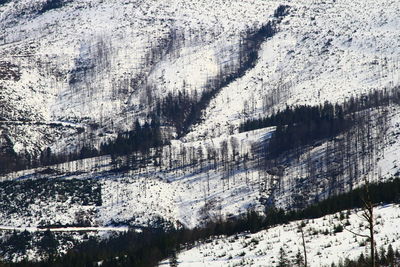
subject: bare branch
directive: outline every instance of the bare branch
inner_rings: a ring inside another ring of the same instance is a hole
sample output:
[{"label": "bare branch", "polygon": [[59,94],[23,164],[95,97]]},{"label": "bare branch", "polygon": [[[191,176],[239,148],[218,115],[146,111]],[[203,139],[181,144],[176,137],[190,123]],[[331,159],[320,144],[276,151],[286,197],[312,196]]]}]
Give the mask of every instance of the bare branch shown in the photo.
[{"label": "bare branch", "polygon": [[344,231],[345,230],[357,236],[359,236],[365,238],[370,238],[370,236],[357,233],[354,232],[344,227]]}]

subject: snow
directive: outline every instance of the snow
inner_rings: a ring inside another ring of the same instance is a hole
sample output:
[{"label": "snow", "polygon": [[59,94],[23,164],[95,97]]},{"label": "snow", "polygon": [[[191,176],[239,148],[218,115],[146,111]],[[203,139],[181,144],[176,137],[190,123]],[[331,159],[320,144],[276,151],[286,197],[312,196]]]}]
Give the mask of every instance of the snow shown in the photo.
[{"label": "snow", "polygon": [[[30,212],[21,217],[18,213],[3,216],[0,225],[11,225],[15,227],[36,227],[43,220],[53,223],[70,224],[75,222],[77,212],[83,211],[92,214],[91,219],[92,223],[98,226],[111,225],[115,223],[128,224],[135,226],[146,226],[155,222],[158,218],[162,218],[175,225],[181,224],[190,228],[198,226],[206,220],[214,220],[220,217],[227,217],[248,212],[248,208],[263,210],[259,198],[266,197],[266,193],[261,190],[262,181],[267,178],[266,174],[253,166],[257,163],[250,159],[247,163],[247,168],[233,166],[228,180],[226,171],[218,162],[218,167],[214,168],[213,161],[204,161],[201,168],[200,164],[190,165],[187,159],[183,166],[169,168],[170,162],[167,155],[172,154],[176,160],[184,149],[188,155],[193,151],[197,154],[200,146],[204,154],[203,158],[207,158],[207,147],[218,149],[223,141],[228,143],[228,158],[232,157],[232,142],[236,142],[238,146],[238,157],[247,154],[252,158],[252,146],[271,135],[273,128],[267,128],[259,130],[190,143],[183,143],[175,140],[170,147],[164,148],[164,154],[161,169],[154,167],[151,163],[144,169],[125,172],[110,172],[113,168],[111,158],[107,156],[76,161],[52,166],[13,173],[1,178],[2,181],[49,178],[54,179],[71,179],[75,178],[89,180],[95,185],[101,186],[102,206],[90,205],[82,206],[78,203],[70,203],[71,199],[61,202],[57,196],[42,197],[29,205]],[[21,192],[21,199],[31,199]],[[55,170],[47,175],[46,168]]]},{"label": "snow", "polygon": [[[135,118],[144,119],[153,105],[152,100],[183,89],[200,94],[209,79],[215,78],[220,70],[238,62],[240,38],[246,31],[258,28],[272,20],[272,16],[277,7],[284,4],[290,7],[289,12],[278,26],[278,33],[263,43],[257,64],[241,78],[222,89],[204,112],[204,121],[194,127],[185,140],[214,137],[235,131],[243,119],[264,115],[287,105],[304,103],[313,104],[341,101],[352,95],[359,95],[372,89],[397,86],[399,82],[399,1],[348,0],[334,1],[235,1],[166,1],[157,0],[137,1],[131,0],[70,2],[59,8],[37,15],[34,10],[40,9],[42,0],[29,1],[25,0],[0,6],[0,49],[3,61],[14,63],[22,74],[18,81],[0,80],[2,101],[13,107],[13,111],[4,113],[7,120],[19,120],[21,116],[29,120],[45,122],[49,120],[84,123],[86,133],[85,137],[77,131],[64,134],[49,127],[36,128],[32,131],[11,132],[18,152],[36,152],[50,146],[54,152],[75,150],[78,142],[89,135],[94,145],[113,137],[117,131],[131,129]],[[275,98],[266,111],[262,107],[273,94]],[[89,129],[91,123],[99,123],[100,131]]]},{"label": "snow", "polygon": [[[183,89],[184,83],[189,91],[196,90],[200,94],[209,78],[215,77],[218,69],[223,65],[227,54],[231,54],[233,59],[238,57],[237,52],[238,35],[245,30],[267,22],[278,4],[274,2],[238,1],[229,2],[215,1],[211,4],[206,1],[161,1],[157,0],[139,1],[102,1],[70,2],[61,7],[38,15],[32,10],[39,9],[43,1],[19,1],[17,5],[9,3],[0,7],[1,14],[0,49],[3,60],[17,65],[21,73],[19,81],[0,81],[1,86],[6,90],[4,102],[14,107],[14,112],[5,114],[7,120],[18,120],[22,113],[27,120],[43,121],[54,120],[89,123],[98,123],[105,128],[104,132],[132,128],[135,117],[145,118],[145,114],[152,105],[151,100],[147,99],[147,86],[153,86],[153,97],[164,97],[167,93]],[[76,133],[63,135],[59,138],[53,138],[54,132],[51,128],[34,130],[49,136],[48,139],[30,132],[13,134],[15,141],[24,145],[27,151],[36,151],[50,145],[54,152],[68,150],[68,143],[75,143],[83,137]],[[95,131],[93,141],[105,141],[112,134],[100,139]],[[161,55],[155,55],[158,50]]]},{"label": "snow", "polygon": [[90,232],[94,231],[99,232],[126,232],[130,229],[126,226],[118,227],[65,227],[49,228],[27,227],[2,226],[0,224],[0,231],[17,231],[42,232],[46,231],[57,232]]},{"label": "snow", "polygon": [[400,45],[399,32],[400,18],[394,14],[400,12],[400,4],[396,1],[345,1],[291,1],[287,3],[290,7],[289,15],[283,18],[277,34],[265,42],[259,54],[258,64],[243,77],[223,89],[204,112],[205,121],[194,127],[188,138],[195,140],[201,136],[216,135],[227,131],[231,125],[235,128],[246,118],[251,117],[266,116],[263,107],[263,99],[275,95],[275,102],[266,113],[283,108],[287,105],[304,104],[320,104],[326,101],[341,102],[351,96],[360,95],[374,89],[392,88],[400,84]]},{"label": "snow", "polygon": [[400,130],[400,113],[398,108],[394,108],[389,111],[393,114],[389,124],[389,131],[386,136],[385,136],[387,140],[387,144],[384,151],[382,156],[378,162],[378,172],[380,173],[381,177],[386,178],[400,175],[399,174],[400,146],[399,138]]},{"label": "snow", "polygon": [[[277,266],[279,262],[279,249],[283,248],[289,260],[294,260],[299,250],[303,253],[301,234],[298,228],[302,221],[297,221],[274,227],[253,234],[243,233],[228,237],[215,237],[208,241],[197,245],[193,248],[178,253],[178,266],[182,267],[219,266]],[[362,210],[351,210],[349,219],[340,220],[339,213],[312,220],[303,220],[307,225],[303,228],[305,239],[309,266],[328,266],[332,263],[338,263],[346,258],[357,259],[361,253],[368,256],[369,250],[365,238],[358,237],[349,231],[361,234],[368,234],[367,223],[361,218]],[[376,243],[378,248],[383,246],[386,250],[390,243],[395,250],[400,246],[398,226],[400,218],[400,209],[399,205],[392,204],[379,206],[374,209],[375,217]],[[334,234],[334,227],[338,225],[342,225],[346,230]],[[168,260],[161,263],[160,267],[168,265]]]},{"label": "snow", "polygon": [[[0,224],[21,227],[29,225],[36,226],[40,221],[49,217],[51,221],[66,224],[74,222],[76,212],[83,208],[93,212],[92,221],[95,225],[102,226],[116,223],[129,224],[133,226],[147,226],[162,218],[175,225],[183,225],[190,228],[198,226],[208,220],[215,220],[221,217],[226,218],[246,213],[249,208],[262,212],[264,208],[264,201],[270,197],[277,177],[269,174],[257,167],[257,159],[253,157],[253,148],[272,135],[274,127],[231,135],[225,134],[211,139],[188,142],[173,140],[170,146],[163,147],[162,166],[156,167],[150,162],[144,168],[122,172],[114,172],[111,157],[107,156],[92,158],[50,166],[54,173],[46,174],[47,167],[17,172],[1,177],[1,180],[18,180],[43,178],[72,179],[94,179],[101,187],[102,205],[83,207],[61,203],[52,198],[47,201],[34,203],[32,214],[24,216],[5,216]],[[355,187],[362,184],[365,176],[379,176],[380,181],[394,177],[399,170],[397,153],[400,149],[400,142],[398,136],[400,117],[400,109],[394,105],[390,109],[389,128],[383,149],[376,160],[376,168],[353,182]],[[318,160],[324,153],[326,144],[324,142],[300,157],[299,161],[288,163],[285,167],[281,190],[274,190],[275,205],[284,208],[291,206],[293,194],[297,192],[295,181],[308,178],[305,172],[307,156]],[[219,158],[218,168],[214,168],[213,160],[204,160],[202,164],[189,165],[190,154],[199,155],[200,147],[203,154],[203,159],[207,159],[209,147],[220,151],[223,142],[227,142],[228,158],[232,159],[232,143],[237,143],[237,159],[246,155],[250,158],[244,166],[243,160],[233,165],[229,171],[222,166]],[[186,161],[182,162],[182,154],[186,154]],[[312,192],[308,193],[313,198]],[[172,162],[168,159],[172,156]]]},{"label": "snow", "polygon": [[[49,146],[53,152],[74,152],[88,139],[97,146],[120,131],[131,129],[136,118],[144,120],[154,104],[152,100],[183,89],[200,94],[209,80],[216,77],[221,69],[238,62],[240,41],[246,31],[259,28],[273,19],[274,12],[281,3],[289,6],[289,12],[278,25],[277,33],[261,45],[257,64],[240,78],[221,89],[203,113],[201,122],[193,126],[185,137],[171,141],[171,147],[164,147],[162,167],[157,168],[150,163],[143,169],[120,173],[112,172],[113,165],[109,156],[74,161],[48,167],[58,171],[54,174],[44,174],[47,167],[11,173],[0,178],[1,181],[46,178],[77,179],[93,179],[102,186],[102,206],[71,205],[50,198],[32,203],[32,213],[25,216],[1,216],[0,225],[14,229],[36,229],[40,222],[48,217],[53,222],[72,223],[78,210],[93,211],[93,223],[97,230],[118,229],[110,225],[116,222],[144,226],[155,222],[160,218],[192,228],[207,220],[238,215],[252,208],[261,212],[264,206],[260,200],[270,197],[270,192],[263,188],[272,178],[254,166],[258,163],[252,158],[252,148],[271,135],[274,129],[270,128],[238,134],[238,125],[246,119],[265,116],[288,105],[336,102],[377,89],[392,88],[400,84],[400,3],[395,0],[339,0],[317,1],[297,0],[287,1],[159,0],[73,1],[60,8],[37,14],[44,0],[19,0],[0,5],[0,63],[7,62],[14,64],[10,70],[0,68],[0,73],[12,71],[18,74],[15,80],[7,78],[0,79],[0,135],[9,137],[15,152],[37,154]],[[169,154],[173,163],[180,160],[183,151],[196,154],[200,147],[207,158],[207,147],[220,148],[224,141],[228,143],[228,156],[232,156],[231,140],[240,144],[239,156],[249,155],[248,166],[234,167],[230,174],[221,166],[214,170],[212,161],[192,165],[187,164],[170,169]],[[376,169],[371,171],[383,181],[399,173],[400,129],[399,107],[390,107],[390,126],[382,153],[376,161]],[[253,235],[265,246],[253,251],[245,250],[245,261],[261,264],[261,260],[272,262],[264,248],[269,248],[273,256],[282,244],[298,245],[294,223]],[[179,255],[183,266],[194,264],[240,264],[240,246],[247,242],[244,235],[232,243],[232,251],[216,250],[222,255],[217,262],[211,248],[202,247],[211,256],[201,257],[197,249]],[[346,243],[347,233],[339,233],[338,243],[330,234],[331,247],[322,248],[324,236],[314,245],[309,244],[310,250],[322,253],[312,256],[316,264],[336,261],[334,248],[356,257],[362,249]],[[390,224],[397,206],[379,208],[388,235],[398,235]],[[283,184],[289,184],[289,179],[301,178],[301,163],[294,162],[286,166]],[[277,205],[286,208],[291,191],[290,187],[276,194]],[[311,157],[318,158],[326,142],[310,151]],[[318,219],[316,227],[324,227],[324,219]],[[100,125],[98,130],[90,125]]]}]

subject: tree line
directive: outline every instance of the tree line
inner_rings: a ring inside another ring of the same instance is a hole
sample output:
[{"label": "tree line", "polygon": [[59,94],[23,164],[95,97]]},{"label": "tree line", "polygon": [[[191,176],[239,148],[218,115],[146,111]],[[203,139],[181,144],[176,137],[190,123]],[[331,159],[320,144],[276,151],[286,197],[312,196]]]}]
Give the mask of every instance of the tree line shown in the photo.
[{"label": "tree line", "polygon": [[336,103],[335,105],[328,102],[326,102],[322,105],[317,106],[303,105],[292,107],[287,106],[285,110],[279,110],[271,115],[263,118],[245,120],[239,127],[239,132],[244,132],[263,128],[271,126],[280,126],[292,124],[303,124],[311,120],[316,123],[321,122],[328,122],[335,119],[343,120],[347,116],[356,112],[368,109],[391,105],[392,104],[400,104],[400,87],[395,87],[391,89],[374,90],[367,94],[359,96],[352,96],[341,104]]},{"label": "tree line", "polygon": [[386,107],[392,104],[400,104],[400,86],[389,90],[373,91],[368,94],[357,97],[352,96],[350,99],[341,104],[333,104],[326,102],[322,105],[317,106],[303,105],[292,107],[287,106],[284,110],[274,113],[268,117],[256,119],[251,119],[244,122],[239,126],[239,131],[244,132],[273,126],[277,127],[272,137],[269,141],[268,148],[269,157],[274,158],[291,150],[307,145],[309,145],[318,140],[334,137],[349,130],[353,126],[359,125],[362,121],[366,121],[364,115],[373,109]]},{"label": "tree line", "polygon": [[159,120],[154,116],[150,123],[146,122],[142,125],[136,119],[134,126],[134,130],[129,131],[124,133],[120,133],[117,138],[101,145],[100,150],[100,154],[107,154],[114,155],[112,154],[125,155],[134,152],[139,151],[143,153],[147,152],[151,148],[158,147],[164,145],[161,133]]},{"label": "tree line", "polygon": [[146,154],[152,148],[163,146],[167,143],[163,138],[162,135],[160,122],[156,116],[152,116],[151,120],[140,123],[137,119],[134,123],[133,129],[127,132],[119,133],[115,139],[111,139],[101,144],[99,148],[96,147],[89,143],[85,143],[75,152],[56,154],[48,147],[41,152],[38,158],[28,154],[20,155],[16,153],[10,148],[6,147],[0,151],[0,174],[4,174],[8,172],[49,165],[104,155],[109,155],[113,156],[122,155],[127,155],[136,152],[138,152]]},{"label": "tree line", "polygon": [[[364,204],[362,200],[366,190],[362,187],[353,191],[332,197],[301,210],[286,210],[269,207],[263,216],[250,209],[246,214],[227,220],[220,219],[208,221],[205,226],[192,229],[179,228],[159,229],[145,229],[141,232],[132,231],[101,241],[91,239],[75,247],[62,256],[56,254],[49,248],[46,260],[38,262],[7,263],[3,266],[97,266],[97,262],[102,262],[102,266],[156,266],[160,261],[175,255],[182,249],[190,248],[198,242],[202,242],[214,236],[225,235],[229,236],[247,231],[253,233],[276,225],[283,224],[293,221],[316,218],[348,209],[362,208]],[[400,179],[396,178],[390,181],[372,184],[368,188],[374,204],[383,203],[400,203]],[[344,265],[348,266],[367,266],[365,265]],[[49,236],[45,241],[49,240],[53,242]]]},{"label": "tree line", "polygon": [[[393,245],[389,244],[386,251],[384,246],[380,246],[379,252],[376,250],[375,252],[376,266],[385,266],[392,267],[399,266],[400,262],[400,253],[398,249],[394,250]],[[367,267],[371,266],[371,256],[365,256],[362,252],[359,257],[355,260],[347,258],[347,257],[343,260],[338,263],[332,263],[330,267]]]}]

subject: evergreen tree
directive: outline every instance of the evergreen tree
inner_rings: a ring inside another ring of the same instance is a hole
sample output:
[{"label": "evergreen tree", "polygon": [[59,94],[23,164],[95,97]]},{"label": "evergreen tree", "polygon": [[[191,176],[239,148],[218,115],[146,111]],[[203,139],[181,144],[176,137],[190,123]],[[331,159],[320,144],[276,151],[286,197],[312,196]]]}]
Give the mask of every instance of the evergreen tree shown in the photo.
[{"label": "evergreen tree", "polygon": [[304,259],[302,254],[300,250],[301,249],[299,249],[296,255],[296,257],[294,261],[295,266],[299,267],[303,267],[304,265]]},{"label": "evergreen tree", "polygon": [[387,261],[387,262],[391,267],[394,266],[394,262],[395,254],[393,248],[391,244],[389,244],[386,257]]},{"label": "evergreen tree", "polygon": [[358,263],[360,266],[364,266],[368,263],[367,262],[365,258],[363,253],[361,253],[360,257],[359,255]]},{"label": "evergreen tree", "polygon": [[283,247],[281,247],[279,251],[279,260],[278,267],[289,267],[290,265],[289,266],[289,261],[288,261],[286,253]]},{"label": "evergreen tree", "polygon": [[58,241],[50,230],[46,230],[43,235],[43,236],[37,244],[39,250],[41,254],[49,259],[53,258],[57,253],[57,249],[59,245]]},{"label": "evergreen tree", "polygon": [[380,248],[379,257],[379,261],[380,265],[385,265],[387,262],[386,255],[386,251],[384,247],[382,247]]}]

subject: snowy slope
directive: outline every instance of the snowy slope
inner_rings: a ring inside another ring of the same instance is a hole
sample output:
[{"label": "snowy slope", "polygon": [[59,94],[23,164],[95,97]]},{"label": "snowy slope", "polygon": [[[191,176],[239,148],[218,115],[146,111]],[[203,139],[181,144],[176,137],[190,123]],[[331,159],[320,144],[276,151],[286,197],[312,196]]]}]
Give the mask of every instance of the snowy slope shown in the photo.
[{"label": "snowy slope", "polygon": [[[190,228],[201,226],[206,222],[229,218],[246,213],[250,208],[262,213],[272,192],[277,206],[285,208],[290,206],[292,197],[299,190],[295,181],[309,179],[304,167],[307,155],[301,155],[302,159],[285,166],[281,189],[273,191],[279,181],[277,176],[273,175],[258,167],[257,157],[254,157],[254,147],[271,136],[275,128],[266,128],[254,131],[231,135],[226,135],[202,141],[189,142],[173,141],[171,145],[163,148],[161,166],[156,166],[151,162],[141,168],[124,171],[113,171],[115,164],[109,156],[75,161],[57,165],[14,173],[1,177],[1,180],[11,180],[15,182],[10,194],[2,193],[8,204],[3,206],[0,212],[0,228],[13,229],[35,229],[41,225],[71,225],[77,223],[78,214],[84,214],[93,229],[100,229],[117,224],[139,227],[156,226],[164,220],[176,226],[183,225]],[[398,138],[400,116],[399,107],[392,107],[390,123],[391,127],[380,159],[376,161],[377,167],[371,171],[381,172],[381,180],[393,177],[398,171],[397,153],[400,147],[400,142]],[[236,162],[229,160],[224,167],[220,150],[225,142],[227,146],[229,159],[233,157],[233,143],[237,144]],[[86,194],[87,189],[83,190],[78,181],[82,181],[93,189],[100,188],[99,194]],[[314,147],[310,154],[317,159],[326,144]],[[302,188],[313,200],[314,196],[307,190],[314,189],[314,184],[303,183]],[[212,148],[217,149],[217,168],[213,159],[207,160],[208,153],[213,153]],[[39,193],[24,189],[23,185],[30,180]],[[43,178],[49,178],[48,183],[53,190],[48,190],[39,186]],[[190,165],[190,154],[199,158],[201,152],[204,160]],[[61,182],[66,186],[70,184],[79,184],[66,190],[56,184]],[[363,176],[354,182],[354,186],[362,183]],[[335,259],[333,251],[325,262]],[[73,232],[69,234],[79,239],[80,234]],[[248,161],[243,160],[244,155],[248,155]],[[386,221],[387,214],[381,214]],[[365,176],[374,176],[371,172]],[[222,266],[227,263],[224,258]],[[124,156],[118,160],[124,161]],[[187,159],[182,158],[186,153]],[[345,252],[350,248],[344,247]],[[204,260],[199,259],[196,264]],[[196,252],[193,258],[197,259]]]},{"label": "snowy slope", "polygon": [[[262,140],[270,137],[272,128],[267,128],[223,138],[219,137],[205,142],[184,143],[177,141],[170,147],[165,148],[161,167],[156,167],[150,162],[145,168],[120,172],[111,171],[114,167],[109,157],[95,158],[51,166],[51,170],[44,168],[18,172],[2,177],[1,181],[12,180],[22,184],[30,180],[48,178],[52,179],[57,183],[66,179],[80,179],[93,188],[101,188],[101,204],[97,204],[99,200],[96,195],[94,202],[82,205],[81,195],[79,187],[63,193],[56,189],[56,194],[40,189],[40,195],[33,199],[29,190],[24,189],[14,193],[12,199],[19,199],[26,208],[21,211],[11,211],[7,209],[0,211],[2,215],[0,225],[16,227],[36,226],[45,221],[49,224],[71,224],[75,222],[77,212],[85,211],[89,217],[92,224],[98,226],[108,225],[116,222],[138,226],[146,226],[160,218],[166,220],[175,225],[183,225],[190,228],[196,227],[209,220],[215,220],[220,216],[227,217],[245,213],[250,208],[262,210],[262,204],[259,200],[263,197],[267,197],[267,193],[262,190],[262,182],[270,177],[263,171],[256,169],[254,160],[247,161],[245,168],[242,161],[239,166],[230,164],[229,179],[227,169],[219,162],[215,168],[213,160],[206,160],[207,147],[220,148],[221,143],[229,141],[228,152],[230,158],[232,154],[232,140],[240,144],[237,159],[248,153],[251,159],[251,147]],[[170,168],[170,161],[168,155],[172,154],[174,158],[179,159],[178,155],[183,153],[198,153],[200,146],[204,154],[203,164],[192,164],[188,161],[181,166]],[[52,184],[50,179],[46,184]]]},{"label": "snowy slope", "polygon": [[[249,208],[262,212],[267,200],[273,196],[276,206],[286,208],[294,204],[293,197],[299,194],[304,196],[302,205],[315,199],[314,187],[319,187],[320,200],[328,195],[329,181],[322,173],[316,184],[307,172],[307,158],[310,157],[317,162],[322,155],[329,140],[311,149],[310,153],[301,155],[300,160],[291,162],[283,166],[283,175],[281,179],[264,168],[259,167],[257,158],[254,154],[254,148],[272,135],[273,127],[254,131],[231,135],[225,135],[209,140],[190,142],[173,141],[171,146],[164,147],[160,166],[156,166],[151,162],[141,168],[122,172],[111,171],[116,167],[111,158],[107,156],[82,160],[51,166],[50,169],[42,168],[17,172],[1,177],[2,181],[8,180],[21,181],[32,179],[48,178],[58,180],[75,178],[90,181],[101,189],[101,205],[89,205],[81,207],[79,203],[71,205],[69,201],[61,201],[55,196],[44,197],[34,203],[29,214],[4,213],[0,225],[17,227],[36,226],[43,220],[53,223],[72,224],[76,218],[76,213],[81,210],[88,211],[93,225],[102,226],[117,222],[139,226],[145,226],[161,217],[175,225],[181,224],[190,228],[202,225],[205,221],[245,214]],[[385,142],[370,170],[353,181],[354,188],[363,183],[366,177],[386,180],[398,175],[399,167],[397,154],[400,149],[399,131],[400,111],[399,107],[391,107],[390,127],[386,135]],[[222,162],[221,146],[226,143],[228,160],[224,166]],[[237,143],[236,152],[236,162],[232,161],[233,143]],[[190,158],[200,158],[201,152],[203,161],[192,164]],[[213,159],[206,159],[216,151],[217,166]],[[25,199],[26,192],[19,192],[18,199]],[[120,160],[125,161],[123,156]],[[244,160],[245,155],[248,159]]]},{"label": "snowy slope", "polygon": [[[155,99],[180,90],[202,92],[210,79],[216,78],[220,70],[237,65],[239,58],[239,47],[247,31],[256,30],[270,21],[279,5],[289,5],[288,13],[278,25],[277,34],[262,44],[257,64],[241,78],[222,89],[206,110],[203,122],[195,126],[187,138],[192,140],[209,135],[216,136],[233,131],[243,118],[254,117],[282,108],[285,104],[333,102],[376,88],[392,87],[399,84],[399,5],[397,1],[302,1],[186,1],[176,0],[167,2],[158,0],[136,1],[62,1],[58,8],[43,10],[48,3],[57,1],[36,0],[32,1],[12,1],[0,6],[0,86],[1,116],[3,134],[11,138],[14,149],[18,152],[36,152],[50,145],[53,151],[74,150],[80,141],[90,139],[95,145],[119,131],[131,128],[135,117],[144,118],[151,109]],[[71,128],[54,128],[48,123],[59,121],[78,123]],[[18,124],[23,119],[41,124],[28,126]],[[100,124],[100,130],[91,126]]]},{"label": "snowy slope", "polygon": [[[299,250],[303,253],[301,233],[298,228],[302,222],[298,221],[284,225],[278,226],[253,234],[245,233],[229,237],[217,237],[208,242],[198,245],[191,249],[181,252],[178,256],[178,266],[185,267],[216,266],[278,266],[279,260],[279,250],[283,247],[287,259],[293,263]],[[340,225],[353,232],[363,234],[367,234],[366,222],[361,219],[361,210],[351,210],[348,217],[344,211],[344,219],[340,219],[339,213],[316,219],[304,221],[306,225],[304,231],[309,266],[329,266],[333,263],[337,264],[346,258],[357,259],[361,253],[368,255],[369,249],[364,237],[358,237],[348,231],[334,233],[334,227]],[[378,248],[383,247],[387,250],[389,243],[395,249],[400,246],[399,238],[400,234],[398,227],[400,207],[395,204],[375,207],[376,225],[376,243]],[[168,266],[167,260],[158,266]]]},{"label": "snowy slope", "polygon": [[[260,163],[254,157],[254,148],[272,135],[273,128],[238,134],[237,127],[244,119],[264,116],[287,105],[335,102],[376,89],[391,88],[400,85],[400,3],[394,0],[277,1],[172,0],[62,1],[59,7],[46,10],[49,0],[20,0],[0,5],[0,144],[9,143],[17,154],[27,152],[35,155],[48,146],[55,152],[74,151],[88,141],[98,146],[101,141],[115,137],[117,132],[131,129],[136,118],[144,120],[154,107],[154,100],[183,89],[200,94],[224,69],[235,68],[240,60],[240,44],[246,37],[246,32],[257,29],[276,19],[274,13],[279,5],[289,5],[288,12],[277,25],[276,34],[261,43],[257,63],[242,76],[220,90],[203,112],[202,121],[193,126],[187,135],[163,148],[160,168],[151,161],[138,169],[125,172],[114,172],[114,161],[108,156],[69,162],[46,168],[40,168],[13,173],[0,177],[1,181],[47,178],[88,180],[101,188],[101,205],[76,203],[71,195],[65,202],[59,195],[44,195],[31,203],[33,196],[21,191],[15,199],[25,202],[30,211],[25,213],[2,211],[0,224],[7,228],[36,227],[44,221],[51,223],[71,224],[75,222],[77,213],[83,211],[89,214],[93,227],[102,227],[117,222],[143,227],[162,218],[176,225],[180,224],[192,228],[220,217],[227,218],[246,212],[249,207],[262,212],[266,200],[273,196],[280,208],[290,206],[295,189],[292,182],[308,178],[305,172],[307,157],[317,160],[332,140],[326,140],[295,161],[283,164],[282,189],[274,190],[279,178],[256,166]],[[390,127],[384,137],[384,144],[371,166],[353,185],[357,186],[366,176],[386,179],[399,174],[399,134],[400,112],[398,106],[390,108]],[[209,148],[216,149],[218,155],[217,168],[210,157]],[[222,164],[222,148],[224,141],[228,151],[226,164]],[[328,249],[322,263],[331,263],[333,253]],[[397,211],[395,207],[383,208],[382,217]],[[232,160],[234,143],[238,145],[237,163]],[[189,158],[201,155],[204,161],[189,163]],[[361,252],[348,246],[342,248],[355,254]],[[269,231],[260,237],[261,242],[267,242],[263,236],[273,238]],[[242,252],[235,248],[232,261]],[[181,254],[183,264],[190,264],[187,257]],[[193,250],[194,260],[203,261]],[[315,187],[325,188],[322,179]],[[253,258],[257,262],[259,257],[246,250]],[[262,250],[260,259],[267,259]],[[230,261],[223,255],[221,262]],[[303,184],[304,190],[309,190],[308,184]]]},{"label": "snowy slope", "polygon": [[[95,123],[111,132],[131,129],[135,117],[144,117],[151,108],[153,99],[165,96],[167,92],[182,90],[185,83],[185,90],[196,90],[200,94],[209,79],[215,77],[219,68],[224,67],[224,61],[237,61],[238,40],[243,31],[259,27],[267,22],[278,4],[274,2],[236,1],[130,1],[64,1],[61,7],[42,12],[43,6],[50,1],[36,0],[32,1],[12,1],[0,7],[0,40],[1,62],[9,67],[3,70],[5,78],[0,78],[1,100],[6,108],[2,110],[2,121],[18,121],[23,120],[39,122],[44,124],[50,121],[67,121],[87,125]],[[18,152],[18,147],[25,146],[25,150],[35,151],[49,144],[57,152],[72,142],[77,143],[91,133],[95,143],[100,138],[87,127],[85,137],[75,132],[75,139],[68,139],[70,134],[64,134],[61,139],[55,138],[51,127],[34,129],[34,133],[21,133],[26,127],[22,126],[6,127],[4,131],[8,131]],[[15,68],[16,79],[8,78]],[[42,136],[50,132],[48,139]],[[18,131],[14,128],[23,128]]]},{"label": "snowy slope", "polygon": [[258,64],[243,77],[225,88],[211,103],[204,114],[205,121],[195,127],[188,137],[195,139],[202,136],[215,135],[228,131],[231,125],[236,127],[244,118],[264,116],[274,110],[281,109],[286,105],[303,104],[318,104],[326,101],[341,102],[348,97],[361,94],[373,89],[391,88],[400,84],[400,20],[397,15],[400,11],[399,1],[351,1],[341,0],[337,1],[289,1],[289,15],[285,16],[279,26],[278,33],[264,43],[260,52]]}]

